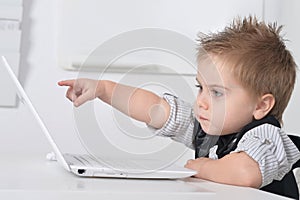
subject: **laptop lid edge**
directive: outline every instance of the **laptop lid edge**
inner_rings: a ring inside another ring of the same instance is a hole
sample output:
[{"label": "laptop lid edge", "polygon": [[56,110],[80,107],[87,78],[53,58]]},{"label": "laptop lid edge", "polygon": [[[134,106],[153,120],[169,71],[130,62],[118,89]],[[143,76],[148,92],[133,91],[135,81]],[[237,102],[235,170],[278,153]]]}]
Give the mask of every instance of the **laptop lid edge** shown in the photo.
[{"label": "laptop lid edge", "polygon": [[9,75],[13,81],[16,88],[18,92],[18,96],[20,97],[22,102],[27,102],[25,103],[29,106],[29,110],[30,110],[34,116],[34,117],[38,122],[44,133],[44,134],[50,143],[50,144],[53,149],[59,163],[68,171],[70,171],[70,168],[68,164],[64,158],[58,147],[54,141],[52,137],[49,132],[44,123],[38,114],[36,110],[32,104],[28,96],[20,83],[18,79],[12,70],[6,58],[2,55],[1,57],[5,67]]}]

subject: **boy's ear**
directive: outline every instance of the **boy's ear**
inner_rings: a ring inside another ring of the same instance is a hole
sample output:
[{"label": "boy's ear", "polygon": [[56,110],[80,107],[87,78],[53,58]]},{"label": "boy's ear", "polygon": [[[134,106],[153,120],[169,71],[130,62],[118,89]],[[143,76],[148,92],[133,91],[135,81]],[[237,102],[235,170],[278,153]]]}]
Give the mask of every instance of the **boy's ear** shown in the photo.
[{"label": "boy's ear", "polygon": [[259,98],[259,99],[255,110],[253,114],[254,118],[257,120],[259,120],[266,116],[271,110],[274,107],[275,103],[275,99],[273,95],[271,94],[266,94]]}]

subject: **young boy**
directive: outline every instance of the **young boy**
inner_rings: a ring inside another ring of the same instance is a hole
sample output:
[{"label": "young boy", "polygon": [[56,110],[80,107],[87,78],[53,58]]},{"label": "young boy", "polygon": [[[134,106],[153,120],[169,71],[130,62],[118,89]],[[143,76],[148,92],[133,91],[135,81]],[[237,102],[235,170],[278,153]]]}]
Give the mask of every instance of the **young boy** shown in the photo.
[{"label": "young boy", "polygon": [[159,135],[166,136],[183,143],[189,147],[195,149],[196,159],[187,161],[186,167],[199,171],[196,177],[221,183],[258,188],[283,195],[298,198],[298,192],[294,176],[291,171],[291,167],[300,157],[299,151],[287,135],[281,128],[282,115],[288,103],[294,86],[296,74],[296,65],[279,34],[282,27],[277,28],[275,24],[266,24],[258,21],[254,16],[242,19],[237,19],[221,32],[208,35],[202,35],[199,39],[197,85],[199,91],[194,108],[189,104],[172,95],[165,94],[162,98],[149,91],[120,84],[105,80],[96,80],[84,79],[60,81],[59,86],[69,86],[66,96],[77,106],[97,97],[134,119],[144,122]]}]

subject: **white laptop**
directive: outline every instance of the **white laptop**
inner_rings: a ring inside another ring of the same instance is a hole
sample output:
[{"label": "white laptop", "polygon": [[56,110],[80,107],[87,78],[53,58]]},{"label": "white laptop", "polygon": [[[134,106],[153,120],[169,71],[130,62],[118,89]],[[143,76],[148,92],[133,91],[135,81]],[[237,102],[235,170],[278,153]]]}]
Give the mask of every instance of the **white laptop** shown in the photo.
[{"label": "white laptop", "polygon": [[[139,160],[117,159],[113,160],[112,158],[101,160],[89,154],[80,155],[66,154],[62,154],[57,146],[48,130],[35,109],[23,88],[19,81],[12,70],[5,57],[2,55],[2,61],[9,75],[13,81],[17,89],[20,100],[24,103],[26,103],[30,110],[41,127],[44,133],[51,145],[53,149],[56,159],[66,170],[75,174],[82,177],[101,177],[124,178],[132,178],[155,179],[172,179],[183,178],[191,176],[196,174],[196,171],[195,171],[173,164],[165,167],[157,168],[162,161],[156,160],[146,160],[148,159]],[[102,160],[105,162],[100,161]]]}]

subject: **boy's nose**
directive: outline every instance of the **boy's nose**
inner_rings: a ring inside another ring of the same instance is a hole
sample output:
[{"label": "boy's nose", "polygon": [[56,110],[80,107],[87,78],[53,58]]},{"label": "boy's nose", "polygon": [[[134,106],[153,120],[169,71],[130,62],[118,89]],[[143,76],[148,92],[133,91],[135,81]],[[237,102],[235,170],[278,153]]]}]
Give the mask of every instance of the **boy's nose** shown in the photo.
[{"label": "boy's nose", "polygon": [[200,108],[207,110],[209,107],[209,95],[202,94],[204,93],[202,92],[203,93],[198,93],[197,99],[197,103],[198,107],[202,107]]}]

